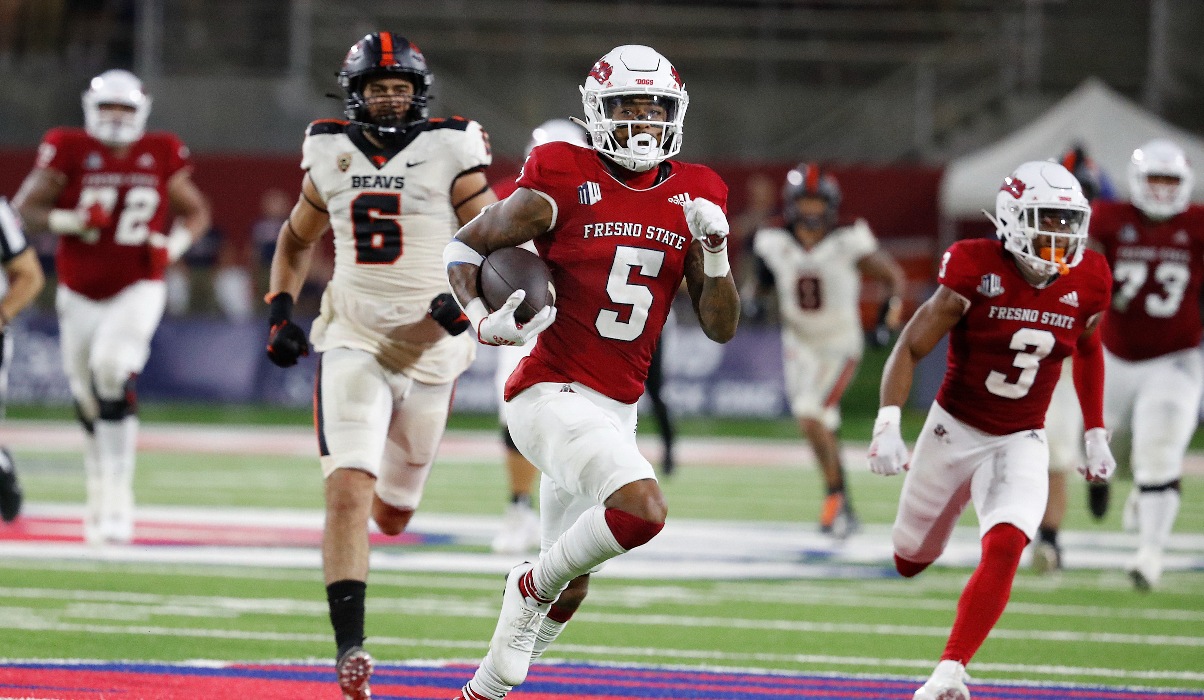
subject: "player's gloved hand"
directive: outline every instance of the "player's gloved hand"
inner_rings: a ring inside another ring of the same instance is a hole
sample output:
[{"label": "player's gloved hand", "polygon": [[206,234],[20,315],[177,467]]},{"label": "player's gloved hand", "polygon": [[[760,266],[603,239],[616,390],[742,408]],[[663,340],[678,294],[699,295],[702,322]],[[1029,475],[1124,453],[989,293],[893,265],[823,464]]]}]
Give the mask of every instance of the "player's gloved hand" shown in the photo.
[{"label": "player's gloved hand", "polygon": [[309,345],[305,331],[291,320],[293,301],[290,293],[280,291],[269,300],[270,310],[269,316],[270,330],[267,348],[268,357],[276,366],[289,367],[297,364],[298,358],[309,354]]},{"label": "player's gloved hand", "polygon": [[699,241],[704,251],[704,272],[709,277],[726,277],[730,269],[727,254],[727,240],[729,232],[729,224],[726,216],[719,206],[703,198],[693,198],[683,205],[686,222],[693,239]]},{"label": "player's gloved hand", "polygon": [[471,324],[469,319],[462,310],[452,294],[446,292],[438,295],[432,300],[427,314],[445,329],[449,335],[456,336],[462,333],[469,328]]},{"label": "player's gloved hand", "polygon": [[525,298],[525,290],[520,289],[514,291],[500,308],[487,315],[481,314],[485,310],[484,303],[478,298],[473,300],[466,311],[470,319],[481,315],[480,320],[476,323],[479,343],[489,345],[521,346],[529,342],[540,332],[552,324],[556,316],[556,308],[551,305],[545,306],[528,323],[518,323],[513,314]]},{"label": "player's gloved hand", "polygon": [[900,430],[901,412],[899,406],[885,406],[880,408],[873,428],[872,439],[868,454],[869,467],[873,473],[885,476],[896,475],[909,467],[909,457],[907,448],[902,438]]},{"label": "player's gloved hand", "polygon": [[1107,482],[1116,471],[1117,465],[1108,443],[1108,435],[1106,429],[1097,427],[1085,431],[1085,445],[1086,465],[1077,469],[1089,481],[1099,483]]}]

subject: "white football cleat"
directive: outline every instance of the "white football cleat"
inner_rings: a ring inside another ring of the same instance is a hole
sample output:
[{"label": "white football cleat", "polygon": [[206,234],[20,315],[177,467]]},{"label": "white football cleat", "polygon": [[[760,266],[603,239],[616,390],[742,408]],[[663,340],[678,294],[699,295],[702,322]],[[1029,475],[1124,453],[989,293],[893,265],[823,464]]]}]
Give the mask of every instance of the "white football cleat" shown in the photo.
[{"label": "white football cleat", "polygon": [[968,677],[962,664],[953,660],[944,660],[939,663],[928,681],[914,693],[913,700],[970,700],[970,694],[965,684]]},{"label": "white football cleat", "polygon": [[1148,592],[1157,586],[1160,580],[1163,568],[1161,551],[1152,547],[1140,547],[1135,557],[1127,567],[1127,571],[1134,585],[1135,589],[1141,592]]},{"label": "white football cleat", "polygon": [[503,518],[502,528],[492,541],[491,548],[494,553],[503,554],[521,554],[538,551],[541,541],[539,516],[529,505],[514,503],[509,506]]},{"label": "white football cleat", "polygon": [[1062,569],[1061,556],[1061,552],[1057,546],[1047,541],[1038,541],[1034,546],[1032,553],[1032,566],[1035,572],[1043,575],[1055,573]]},{"label": "white football cleat", "polygon": [[519,580],[534,568],[532,563],[524,562],[511,570],[507,577],[498,622],[490,642],[489,653],[492,657],[494,670],[501,681],[510,686],[517,686],[524,682],[528,672],[538,631],[551,606],[551,602],[542,602],[532,597],[524,596],[519,588]]}]

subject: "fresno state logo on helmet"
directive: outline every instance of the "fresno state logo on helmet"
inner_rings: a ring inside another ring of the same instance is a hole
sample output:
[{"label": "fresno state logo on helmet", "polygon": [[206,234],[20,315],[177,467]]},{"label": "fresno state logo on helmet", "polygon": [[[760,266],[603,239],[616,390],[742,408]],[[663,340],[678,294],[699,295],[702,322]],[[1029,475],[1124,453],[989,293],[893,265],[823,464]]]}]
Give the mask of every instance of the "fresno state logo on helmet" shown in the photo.
[{"label": "fresno state logo on helmet", "polygon": [[609,79],[613,72],[612,66],[603,59],[601,59],[594,64],[588,75],[593,78],[601,85],[606,86]]},{"label": "fresno state logo on helmet", "polygon": [[684,87],[684,82],[680,76],[675,66],[671,65],[669,66],[672,77],[676,83],[676,88],[681,89]]},{"label": "fresno state logo on helmet", "polygon": [[1012,195],[1015,199],[1019,200],[1022,196],[1026,188],[1025,182],[1013,177],[1006,177],[1000,189],[1001,192],[1007,192]]}]

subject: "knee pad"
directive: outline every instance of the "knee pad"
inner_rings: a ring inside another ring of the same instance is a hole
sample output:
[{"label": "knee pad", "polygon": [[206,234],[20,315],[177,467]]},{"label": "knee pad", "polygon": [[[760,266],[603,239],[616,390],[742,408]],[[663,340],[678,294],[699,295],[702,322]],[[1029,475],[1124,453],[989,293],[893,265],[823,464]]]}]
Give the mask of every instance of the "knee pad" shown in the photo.
[{"label": "knee pad", "polygon": [[606,508],[605,513],[605,519],[608,526],[619,545],[626,550],[630,550],[648,542],[663,529],[664,523],[653,522],[614,508]]},{"label": "knee pad", "polygon": [[1166,483],[1150,485],[1140,484],[1136,485],[1141,493],[1159,492],[1173,490],[1181,493],[1181,479],[1175,479]]},{"label": "knee pad", "polygon": [[99,405],[99,419],[118,421],[137,413],[136,390],[136,375],[130,374],[122,387],[121,396],[117,399],[109,399],[101,396],[94,384],[93,391]]}]

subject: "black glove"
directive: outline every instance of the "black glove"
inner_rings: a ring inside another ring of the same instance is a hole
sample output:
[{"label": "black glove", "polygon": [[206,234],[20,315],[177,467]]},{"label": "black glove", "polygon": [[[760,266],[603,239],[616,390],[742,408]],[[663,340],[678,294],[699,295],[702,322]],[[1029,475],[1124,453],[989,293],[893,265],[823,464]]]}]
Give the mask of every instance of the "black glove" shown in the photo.
[{"label": "black glove", "polygon": [[469,328],[470,321],[452,294],[444,292],[440,294],[433,299],[427,313],[430,317],[441,325],[450,335],[455,336],[461,334]]},{"label": "black glove", "polygon": [[289,367],[297,364],[298,358],[309,354],[309,345],[305,331],[290,320],[294,301],[289,293],[281,292],[271,298],[269,315],[270,331],[266,349],[269,359],[279,367]]},{"label": "black glove", "polygon": [[888,301],[882,304],[879,309],[874,327],[867,334],[867,344],[872,348],[882,348],[887,347],[891,344],[892,336],[891,330],[887,324],[886,319],[890,309],[890,302]]}]

